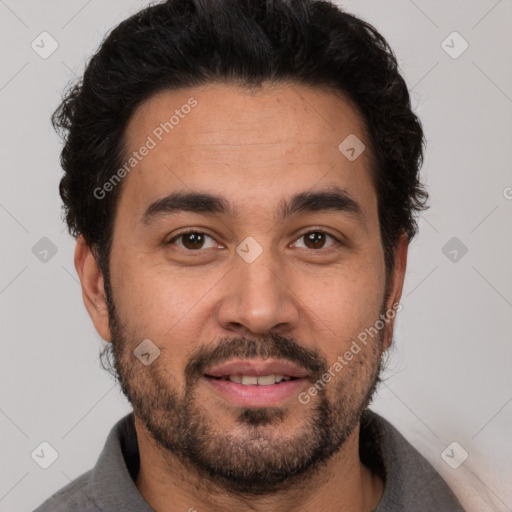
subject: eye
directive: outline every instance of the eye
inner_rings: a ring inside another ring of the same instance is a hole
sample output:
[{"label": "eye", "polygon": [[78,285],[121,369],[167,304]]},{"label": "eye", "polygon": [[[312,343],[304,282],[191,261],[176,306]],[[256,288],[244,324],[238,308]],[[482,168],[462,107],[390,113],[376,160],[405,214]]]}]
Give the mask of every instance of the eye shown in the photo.
[{"label": "eye", "polygon": [[298,240],[303,239],[305,240],[305,248],[317,250],[321,249],[325,249],[324,244],[325,246],[326,236],[334,240],[334,244],[330,246],[335,245],[340,243],[339,240],[332,235],[322,230],[316,230],[305,233],[298,238]]},{"label": "eye", "polygon": [[213,247],[213,245],[209,247],[204,247],[205,239],[207,238],[213,240],[213,238],[205,233],[197,231],[188,231],[179,234],[171,239],[167,244],[174,244],[178,240],[183,239],[182,245],[178,244],[178,246],[184,249],[193,251],[197,250],[202,249]]},{"label": "eye", "polygon": [[[197,251],[201,249],[206,249],[214,247],[215,245],[205,246],[205,240],[208,239],[214,241],[213,237],[203,232],[190,230],[177,235],[167,242],[168,245],[172,245],[181,240],[181,244],[176,244],[183,249],[190,251]],[[322,230],[314,230],[301,235],[297,240],[304,239],[305,241],[305,248],[308,249],[318,250],[328,248],[325,245],[327,238],[333,239],[334,243],[330,245],[332,246],[340,243],[338,239],[332,235]]]}]

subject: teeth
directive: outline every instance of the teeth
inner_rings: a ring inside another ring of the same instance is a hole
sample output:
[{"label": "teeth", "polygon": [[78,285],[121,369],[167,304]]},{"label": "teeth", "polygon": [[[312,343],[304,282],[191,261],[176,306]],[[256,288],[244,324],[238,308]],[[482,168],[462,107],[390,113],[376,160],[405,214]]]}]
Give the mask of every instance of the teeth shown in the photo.
[{"label": "teeth", "polygon": [[254,376],[232,375],[229,376],[229,380],[232,382],[239,383],[245,385],[272,385],[279,382],[283,381],[287,381],[291,380],[291,377],[287,376],[271,374],[271,375],[260,376],[258,377]]},{"label": "teeth", "polygon": [[257,379],[258,386],[259,385],[271,385],[276,383],[276,376],[274,375],[269,375],[267,376],[259,376]]},{"label": "teeth", "polygon": [[258,377],[254,376],[242,376],[242,381],[240,382],[244,385],[254,385],[258,384]]}]

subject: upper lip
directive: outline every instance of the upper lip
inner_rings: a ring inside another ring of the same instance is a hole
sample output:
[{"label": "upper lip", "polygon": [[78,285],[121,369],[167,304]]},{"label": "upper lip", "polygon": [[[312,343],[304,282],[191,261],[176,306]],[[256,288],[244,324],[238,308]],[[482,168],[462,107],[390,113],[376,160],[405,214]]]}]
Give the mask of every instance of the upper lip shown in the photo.
[{"label": "upper lip", "polygon": [[217,377],[221,377],[233,375],[258,376],[272,375],[273,374],[299,378],[308,376],[308,372],[290,362],[281,360],[274,360],[252,359],[248,360],[236,359],[207,369],[205,373],[208,376]]}]

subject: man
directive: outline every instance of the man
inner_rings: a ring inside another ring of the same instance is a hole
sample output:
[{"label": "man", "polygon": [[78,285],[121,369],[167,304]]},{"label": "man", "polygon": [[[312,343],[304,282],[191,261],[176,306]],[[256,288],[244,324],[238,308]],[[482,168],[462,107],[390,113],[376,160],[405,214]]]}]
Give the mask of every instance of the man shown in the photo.
[{"label": "man", "polygon": [[456,498],[426,460],[387,421],[367,409],[379,379],[382,356],[390,345],[404,280],[408,245],[417,230],[413,214],[425,207],[427,195],[418,178],[424,138],[391,49],[372,26],[326,2],[273,0],[171,0],[144,9],[115,28],[88,64],[82,81],[70,90],[54,117],[54,125],[66,133],[62,161],[65,173],[60,186],[70,232],[77,237],[75,261],[87,309],[100,336],[108,342],[116,376],[134,411],[114,425],[96,466],[42,504],[36,512],[64,510],[139,511],[378,511],[463,511]]}]

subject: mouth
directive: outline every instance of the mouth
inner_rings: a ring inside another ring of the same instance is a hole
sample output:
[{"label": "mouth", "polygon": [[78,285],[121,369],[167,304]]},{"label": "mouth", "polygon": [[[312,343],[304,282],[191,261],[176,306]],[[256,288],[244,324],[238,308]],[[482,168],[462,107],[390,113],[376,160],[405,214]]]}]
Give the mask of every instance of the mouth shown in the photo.
[{"label": "mouth", "polygon": [[283,405],[293,397],[295,398],[308,381],[308,375],[306,371],[287,361],[270,360],[243,360],[237,359],[210,369],[203,375],[203,380],[216,395],[236,405],[248,407],[266,407]]},{"label": "mouth", "polygon": [[246,375],[234,374],[236,375],[223,376],[217,377],[209,375],[205,375],[205,377],[213,379],[218,380],[228,381],[247,386],[266,386],[278,384],[282,382],[286,382],[292,380],[297,380],[298,377],[279,375],[274,374],[258,376],[250,375]]}]

